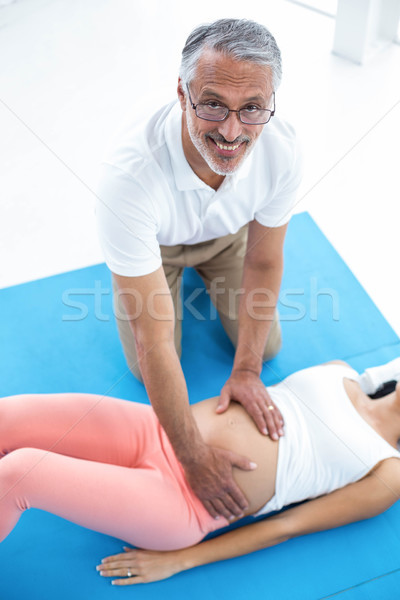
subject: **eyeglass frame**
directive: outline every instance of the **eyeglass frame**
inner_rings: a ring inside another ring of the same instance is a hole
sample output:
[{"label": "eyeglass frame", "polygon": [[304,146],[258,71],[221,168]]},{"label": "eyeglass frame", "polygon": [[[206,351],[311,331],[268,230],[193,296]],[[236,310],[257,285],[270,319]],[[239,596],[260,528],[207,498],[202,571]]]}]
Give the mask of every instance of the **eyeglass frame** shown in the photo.
[{"label": "eyeglass frame", "polygon": [[193,103],[188,85],[186,85],[189,97],[190,104],[195,113],[198,118],[211,122],[221,122],[225,121],[228,117],[230,112],[234,112],[238,114],[240,122],[246,125],[263,125],[268,124],[271,119],[275,114],[276,109],[275,98],[275,90],[272,94],[273,98],[273,109],[257,109],[259,110],[266,111],[270,113],[268,121],[261,123],[247,123],[243,121],[240,114],[242,110],[246,110],[244,108],[236,110],[225,107],[227,112],[223,119],[207,119],[198,115],[197,112],[197,107],[201,105],[202,106],[208,106],[203,103],[199,103],[195,104]]}]

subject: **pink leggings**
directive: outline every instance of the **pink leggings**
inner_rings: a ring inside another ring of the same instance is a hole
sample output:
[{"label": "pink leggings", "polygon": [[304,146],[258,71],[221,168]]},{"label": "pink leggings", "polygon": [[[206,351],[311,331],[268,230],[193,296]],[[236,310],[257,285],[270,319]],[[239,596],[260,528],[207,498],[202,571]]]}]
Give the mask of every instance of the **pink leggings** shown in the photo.
[{"label": "pink leggings", "polygon": [[197,543],[209,532],[226,525],[226,519],[214,520],[190,489],[166,435],[160,426],[151,407],[118,399],[86,394],[58,394],[54,395],[21,395],[0,399],[0,540],[4,539],[16,524],[22,511],[32,507],[48,511],[85,527],[122,539],[131,544],[142,548],[163,550],[176,549]]}]

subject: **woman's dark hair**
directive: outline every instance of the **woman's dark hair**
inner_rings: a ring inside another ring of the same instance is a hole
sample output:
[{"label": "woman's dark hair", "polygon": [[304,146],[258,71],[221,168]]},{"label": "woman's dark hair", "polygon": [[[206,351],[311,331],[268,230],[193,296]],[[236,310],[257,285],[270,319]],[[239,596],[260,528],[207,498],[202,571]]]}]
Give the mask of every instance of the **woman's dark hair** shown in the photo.
[{"label": "woman's dark hair", "polygon": [[390,380],[392,381],[385,382],[381,388],[376,392],[368,396],[372,399],[378,399],[383,397],[391,393],[396,390],[395,389],[397,384],[397,380]]}]

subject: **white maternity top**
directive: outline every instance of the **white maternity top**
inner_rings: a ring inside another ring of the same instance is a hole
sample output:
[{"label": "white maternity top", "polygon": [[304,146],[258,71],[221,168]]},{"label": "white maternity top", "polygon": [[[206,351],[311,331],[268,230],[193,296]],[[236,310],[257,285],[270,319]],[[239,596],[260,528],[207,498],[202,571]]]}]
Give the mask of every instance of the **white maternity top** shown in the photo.
[{"label": "white maternity top", "polygon": [[343,382],[344,378],[357,380],[359,374],[351,368],[336,364],[308,368],[290,375],[278,385],[268,388],[268,392],[282,413],[285,423],[285,435],[279,439],[279,446],[275,493],[271,500],[256,514],[259,515],[278,510],[287,505],[326,494],[362,478],[379,462],[390,457],[400,457],[400,453],[381,437],[360,415],[347,395]]}]

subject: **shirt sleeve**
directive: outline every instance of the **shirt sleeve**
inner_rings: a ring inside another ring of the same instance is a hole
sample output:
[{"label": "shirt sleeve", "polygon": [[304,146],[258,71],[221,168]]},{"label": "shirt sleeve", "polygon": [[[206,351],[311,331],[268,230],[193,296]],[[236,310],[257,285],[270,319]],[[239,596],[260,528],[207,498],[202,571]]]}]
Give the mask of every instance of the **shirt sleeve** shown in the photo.
[{"label": "shirt sleeve", "polygon": [[99,239],[104,255],[107,266],[115,274],[128,277],[145,275],[153,272],[161,266],[162,262],[159,244],[157,240],[158,225],[157,220],[157,215],[151,200],[137,180],[123,171],[109,164],[102,164],[96,197],[96,216]]},{"label": "shirt sleeve", "polygon": [[274,155],[274,149],[271,150],[272,159],[269,166],[274,183],[270,197],[266,199],[265,205],[255,213],[255,218],[261,225],[269,227],[279,227],[288,223],[292,215],[297,202],[297,194],[302,178],[302,152],[298,141],[294,136],[294,131],[292,139],[285,139],[280,152]]}]

